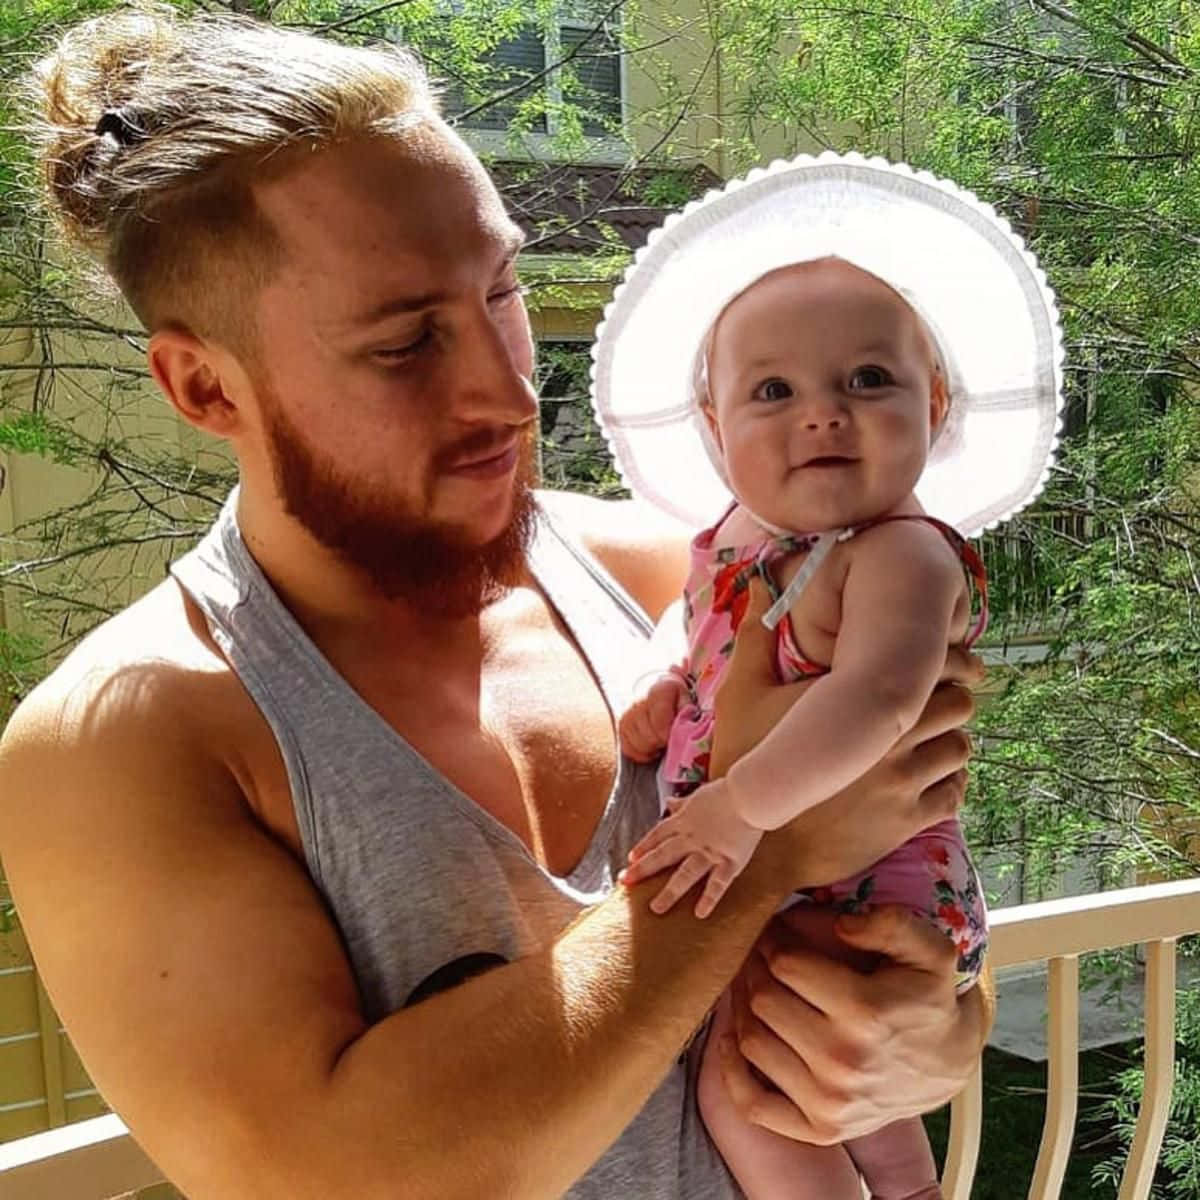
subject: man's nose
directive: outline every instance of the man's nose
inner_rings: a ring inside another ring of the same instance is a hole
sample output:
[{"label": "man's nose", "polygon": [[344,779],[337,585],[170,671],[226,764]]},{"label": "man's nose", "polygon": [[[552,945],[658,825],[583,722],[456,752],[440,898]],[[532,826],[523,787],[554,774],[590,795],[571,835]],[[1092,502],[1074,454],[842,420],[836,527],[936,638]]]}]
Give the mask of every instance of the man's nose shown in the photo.
[{"label": "man's nose", "polygon": [[482,422],[525,425],[538,416],[538,402],[532,384],[523,371],[529,367],[528,347],[521,345],[518,331],[506,325],[499,325],[488,311],[483,311],[471,322],[459,340],[458,386],[453,406],[455,418],[465,422]]}]

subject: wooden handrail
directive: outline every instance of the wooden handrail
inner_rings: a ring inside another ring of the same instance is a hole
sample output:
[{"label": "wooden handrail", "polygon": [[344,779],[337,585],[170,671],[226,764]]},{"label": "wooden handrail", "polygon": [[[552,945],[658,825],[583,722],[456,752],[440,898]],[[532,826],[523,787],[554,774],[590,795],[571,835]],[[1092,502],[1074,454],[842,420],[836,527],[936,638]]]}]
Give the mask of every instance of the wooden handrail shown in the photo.
[{"label": "wooden handrail", "polygon": [[990,915],[991,934],[988,961],[996,968],[1183,936],[1200,931],[1200,878],[1124,889],[999,909]]},{"label": "wooden handrail", "polygon": [[[1057,1200],[1066,1163],[1077,1104],[1078,956],[1091,951],[1141,943],[1147,946],[1145,1084],[1143,1101],[1118,1200],[1146,1200],[1159,1153],[1170,1105],[1174,1061],[1175,939],[1200,931],[1200,879],[1123,890],[998,910],[992,914],[990,961],[996,967],[1048,960],[1050,978],[1049,1079],[1047,1117],[1029,1200]],[[162,1181],[162,1175],[129,1134],[119,1118],[112,1114],[0,1145],[0,1195],[7,1200],[103,1200]],[[981,1077],[978,1071],[953,1103],[943,1188],[947,1200],[969,1200],[979,1152],[982,1109]]]},{"label": "wooden handrail", "polygon": [[[991,913],[990,963],[996,968],[1046,960],[1049,972],[1048,1055],[1047,1105],[1042,1140],[1028,1200],[1058,1200],[1076,1117],[1078,1086],[1078,955],[1128,945],[1145,945],[1147,960],[1145,987],[1145,1081],[1134,1140],[1120,1186],[1119,1200],[1147,1200],[1169,1113],[1173,1082],[1175,1030],[1175,945],[1178,937],[1200,932],[1200,878],[1011,907]],[[950,1134],[942,1183],[946,1200],[969,1200],[979,1153],[982,1122],[982,1082],[979,1070],[951,1105]]]},{"label": "wooden handrail", "polygon": [[65,1126],[0,1145],[0,1196],[7,1200],[104,1200],[164,1181],[162,1173],[138,1146],[119,1117],[112,1114]]}]

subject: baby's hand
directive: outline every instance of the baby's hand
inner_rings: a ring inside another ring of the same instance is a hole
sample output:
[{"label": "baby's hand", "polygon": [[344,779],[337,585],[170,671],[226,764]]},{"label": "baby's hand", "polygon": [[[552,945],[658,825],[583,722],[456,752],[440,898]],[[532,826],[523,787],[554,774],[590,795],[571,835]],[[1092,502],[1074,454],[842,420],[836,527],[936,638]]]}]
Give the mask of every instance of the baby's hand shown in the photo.
[{"label": "baby's hand", "polygon": [[630,850],[630,866],[621,874],[621,882],[630,886],[674,865],[680,864],[664,887],[650,903],[652,911],[664,914],[706,874],[708,878],[695,910],[696,917],[707,917],[750,859],[764,833],[738,817],[723,779],[705,785],[684,800],[673,814],[661,822]]},{"label": "baby's hand", "polygon": [[618,721],[618,731],[622,753],[635,762],[649,762],[658,756],[667,743],[674,717],[687,695],[687,687],[677,675],[663,675],[656,678],[642,697],[634,701]]}]

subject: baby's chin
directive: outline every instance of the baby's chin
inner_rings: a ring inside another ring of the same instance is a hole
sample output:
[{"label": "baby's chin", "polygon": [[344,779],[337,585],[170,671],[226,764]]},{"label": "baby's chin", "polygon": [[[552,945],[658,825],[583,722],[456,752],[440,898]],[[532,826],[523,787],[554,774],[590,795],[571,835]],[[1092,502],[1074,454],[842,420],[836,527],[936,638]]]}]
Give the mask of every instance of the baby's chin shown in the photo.
[{"label": "baby's chin", "polygon": [[797,533],[813,533],[834,529],[840,529],[859,524],[877,514],[865,512],[862,504],[844,503],[809,503],[766,506],[762,509],[749,508],[753,515],[760,523]]},{"label": "baby's chin", "polygon": [[797,533],[812,533],[856,527],[893,512],[906,509],[907,496],[874,503],[863,503],[860,498],[771,505],[760,510],[743,504],[761,524]]}]

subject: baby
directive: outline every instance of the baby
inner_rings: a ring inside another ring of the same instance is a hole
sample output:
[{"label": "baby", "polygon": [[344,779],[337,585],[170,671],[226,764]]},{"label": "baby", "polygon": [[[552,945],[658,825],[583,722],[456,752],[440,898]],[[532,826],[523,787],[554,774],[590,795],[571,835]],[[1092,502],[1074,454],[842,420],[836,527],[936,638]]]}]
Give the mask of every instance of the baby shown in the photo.
[{"label": "baby", "polygon": [[[986,622],[986,581],[981,561],[956,530],[924,513],[913,492],[947,408],[947,390],[934,346],[919,317],[898,293],[870,273],[832,257],[772,269],[726,304],[703,343],[696,371],[697,399],[736,501],[715,526],[696,537],[681,611],[687,634],[687,666],[656,681],[619,721],[623,752],[644,762],[667,750],[660,774],[671,814],[635,846],[623,880],[630,885],[672,866],[676,868],[650,907],[662,913],[702,880],[697,916],[711,913],[764,834],[828,798],[870,769],[917,720],[939,677],[949,643],[972,644]],[[938,1197],[934,1163],[919,1119],[901,1122],[844,1148],[808,1147],[742,1122],[727,1100],[711,1052],[701,1068],[700,1100],[707,1127],[750,1200],[777,1194],[781,1178],[814,1198],[859,1197],[859,1169],[876,1196]],[[846,913],[865,903],[899,903],[928,916],[958,945],[960,987],[975,982],[987,943],[983,898],[956,819],[937,825],[869,870],[806,900]],[[765,619],[777,625],[777,671],[783,681],[814,680],[769,735],[720,779],[706,784],[714,702],[754,575],[762,576],[779,600]],[[722,1009],[710,1045],[725,1031]],[[677,606],[663,620],[680,621]]]},{"label": "baby", "polygon": [[[594,347],[593,403],[617,465],[634,494],[698,528],[682,603],[666,613],[653,640],[663,669],[619,720],[625,756],[649,763],[665,749],[659,779],[666,817],[635,846],[622,878],[628,885],[669,870],[650,905],[663,913],[695,887],[697,916],[710,915],[765,833],[836,794],[872,767],[919,718],[952,645],[971,645],[988,617],[984,566],[963,537],[1013,515],[1039,494],[1052,461],[1062,405],[1062,339],[1054,298],[1032,256],[995,211],[947,181],[878,159],[827,154],[771,164],[672,215],[650,238],[614,295]],[[717,1006],[699,1078],[699,1106],[714,1141],[749,1199],[859,1200],[863,1179],[875,1197],[912,1200],[940,1196],[932,1155],[919,1119],[903,1121],[842,1146],[817,1147],[776,1135],[741,1118],[726,1093],[716,1054],[730,1023],[726,997]],[[930,828],[854,878],[798,895],[806,938],[864,971],[874,968],[836,936],[835,917],[874,904],[900,904],[929,921],[957,947],[959,989],[974,986],[986,947],[988,919],[957,819]],[[717,780],[709,776],[714,706],[756,578],[775,597],[762,622],[774,631],[774,667],[781,682],[810,681],[771,731]]]}]

